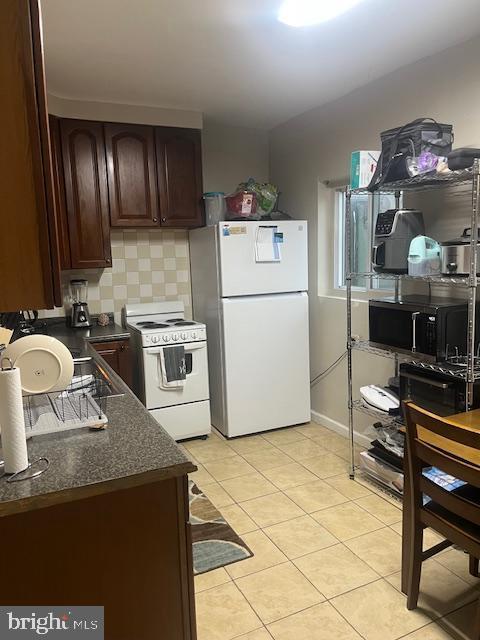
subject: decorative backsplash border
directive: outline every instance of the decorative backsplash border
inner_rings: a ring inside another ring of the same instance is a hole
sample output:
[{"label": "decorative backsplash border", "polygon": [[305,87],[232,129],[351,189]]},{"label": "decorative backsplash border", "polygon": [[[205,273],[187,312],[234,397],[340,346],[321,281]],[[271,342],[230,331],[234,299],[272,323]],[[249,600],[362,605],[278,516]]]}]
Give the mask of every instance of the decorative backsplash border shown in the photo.
[{"label": "decorative backsplash border", "polygon": [[69,313],[70,305],[68,284],[72,278],[81,277],[88,280],[88,306],[92,314],[114,312],[116,321],[119,322],[121,309],[127,303],[131,304],[167,300],[180,300],[184,302],[186,317],[191,317],[192,311],[188,232],[184,230],[111,230],[112,268],[66,271],[62,273],[62,279],[64,295],[64,307],[39,312],[40,317],[62,316]]}]

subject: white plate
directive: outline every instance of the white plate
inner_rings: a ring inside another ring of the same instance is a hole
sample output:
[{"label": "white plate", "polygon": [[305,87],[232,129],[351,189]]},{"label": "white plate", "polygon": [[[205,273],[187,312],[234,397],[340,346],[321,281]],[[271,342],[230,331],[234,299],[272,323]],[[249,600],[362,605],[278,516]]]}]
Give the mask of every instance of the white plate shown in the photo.
[{"label": "white plate", "polygon": [[64,390],[71,382],[74,370],[74,365],[72,355],[65,345],[54,337],[36,334],[23,337],[8,345],[1,358],[9,358],[13,366],[20,368],[22,390],[24,394],[45,393]]}]

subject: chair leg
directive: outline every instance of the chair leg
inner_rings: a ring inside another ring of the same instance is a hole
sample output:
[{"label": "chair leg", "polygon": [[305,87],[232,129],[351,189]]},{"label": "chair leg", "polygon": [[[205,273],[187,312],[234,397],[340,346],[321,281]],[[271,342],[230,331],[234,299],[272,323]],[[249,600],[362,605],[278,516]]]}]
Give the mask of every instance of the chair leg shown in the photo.
[{"label": "chair leg", "polygon": [[423,536],[424,530],[423,526],[418,522],[413,525],[413,535],[411,541],[411,545],[409,561],[407,600],[407,609],[411,610],[416,608],[418,602],[422,565]]},{"label": "chair leg", "polygon": [[475,558],[474,557],[470,555],[469,562],[469,571],[471,576],[475,577],[480,578],[479,567],[479,559]]}]

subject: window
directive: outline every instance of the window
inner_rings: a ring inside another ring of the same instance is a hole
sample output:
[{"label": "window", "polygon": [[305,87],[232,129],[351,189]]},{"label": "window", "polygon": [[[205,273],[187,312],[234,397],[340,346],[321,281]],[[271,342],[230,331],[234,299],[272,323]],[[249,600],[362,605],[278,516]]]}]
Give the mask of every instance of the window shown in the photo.
[{"label": "window", "polygon": [[[376,219],[379,212],[396,207],[394,194],[352,194],[351,199],[351,242],[352,272],[359,273],[371,272],[371,251]],[[338,190],[336,194],[335,231],[335,262],[334,287],[338,289],[345,289],[346,281],[346,196],[344,190]],[[356,276],[352,280],[352,288],[361,291],[376,289],[388,290],[392,288],[392,283],[388,280],[360,277]],[[373,225],[371,219],[372,211],[372,198],[373,200]]]}]

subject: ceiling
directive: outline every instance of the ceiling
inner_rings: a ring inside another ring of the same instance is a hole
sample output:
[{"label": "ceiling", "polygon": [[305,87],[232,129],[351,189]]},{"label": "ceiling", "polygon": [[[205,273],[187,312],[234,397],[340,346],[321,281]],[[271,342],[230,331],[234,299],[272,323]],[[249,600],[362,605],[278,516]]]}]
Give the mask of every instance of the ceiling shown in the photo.
[{"label": "ceiling", "polygon": [[480,0],[365,0],[346,14],[322,25],[297,29],[278,23],[276,14],[281,0],[43,0],[45,52],[48,91],[63,98],[195,110],[226,124],[268,129],[305,111],[333,100],[395,69],[440,51],[480,33]]}]

